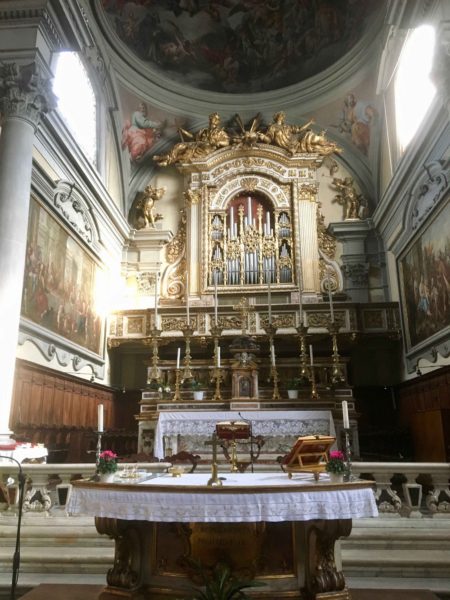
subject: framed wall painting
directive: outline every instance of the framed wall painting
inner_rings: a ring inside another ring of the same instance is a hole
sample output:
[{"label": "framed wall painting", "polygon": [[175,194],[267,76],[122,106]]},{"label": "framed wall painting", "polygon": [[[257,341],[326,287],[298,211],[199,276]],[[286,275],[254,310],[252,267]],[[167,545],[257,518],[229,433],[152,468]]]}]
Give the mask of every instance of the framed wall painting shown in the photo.
[{"label": "framed wall painting", "polygon": [[103,319],[96,309],[96,290],[102,278],[103,272],[98,263],[68,231],[42,205],[32,198],[30,204],[27,246],[22,299],[22,316],[82,347],[98,355],[103,353]]},{"label": "framed wall painting", "polygon": [[433,212],[398,258],[398,269],[405,340],[407,355],[419,357],[429,352],[435,360],[436,347],[443,344],[443,349],[438,349],[446,356],[445,348],[450,338],[450,230],[448,226],[450,219],[450,196],[446,197],[440,209]]}]

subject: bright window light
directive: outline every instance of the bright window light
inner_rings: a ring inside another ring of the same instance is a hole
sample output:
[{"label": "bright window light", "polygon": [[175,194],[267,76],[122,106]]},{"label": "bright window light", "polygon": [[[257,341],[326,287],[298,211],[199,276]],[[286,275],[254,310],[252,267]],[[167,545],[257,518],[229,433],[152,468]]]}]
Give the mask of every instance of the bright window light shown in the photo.
[{"label": "bright window light", "polygon": [[417,131],[434,97],[436,90],[430,79],[435,39],[434,29],[430,26],[424,25],[411,32],[404,46],[395,82],[395,98],[397,133],[401,149],[403,151]]},{"label": "bright window light", "polygon": [[53,90],[58,99],[58,109],[81,148],[91,163],[96,164],[96,98],[87,73],[77,53],[73,52],[62,52],[58,56],[53,86]]}]

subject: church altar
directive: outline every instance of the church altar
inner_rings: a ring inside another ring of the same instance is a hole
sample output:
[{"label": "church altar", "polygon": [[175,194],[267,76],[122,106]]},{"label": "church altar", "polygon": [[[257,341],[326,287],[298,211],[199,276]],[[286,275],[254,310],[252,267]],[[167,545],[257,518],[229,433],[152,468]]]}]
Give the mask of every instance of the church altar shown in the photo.
[{"label": "church altar", "polygon": [[67,512],[93,516],[99,533],[115,538],[115,553],[114,564],[107,574],[107,585],[98,598],[110,600],[118,596],[136,599],[144,597],[161,598],[177,597],[176,592],[186,599],[186,585],[193,587],[197,576],[191,564],[198,560],[210,573],[217,562],[227,562],[237,578],[262,580],[261,597],[253,591],[252,598],[278,597],[339,600],[350,600],[343,573],[334,557],[334,546],[337,539],[350,534],[353,518],[376,517],[378,513],[371,482],[358,480],[341,484],[333,484],[326,473],[316,483],[310,474],[296,474],[291,480],[283,473],[226,473],[221,486],[207,486],[209,474],[185,474],[178,478],[168,475],[145,475],[134,484],[117,476],[114,483],[104,484],[83,480],[75,481]]},{"label": "church altar", "polygon": [[164,411],[160,412],[156,428],[154,452],[156,457],[162,458],[166,455],[168,446],[175,453],[182,450],[201,455],[210,455],[210,450],[206,450],[205,442],[211,440],[211,436],[215,431],[216,423],[222,421],[247,421],[251,424],[252,436],[262,435],[265,441],[264,453],[276,456],[286,454],[299,436],[319,434],[335,436],[335,428],[331,411],[284,411],[274,410],[262,411],[258,410],[250,411],[196,411]]}]

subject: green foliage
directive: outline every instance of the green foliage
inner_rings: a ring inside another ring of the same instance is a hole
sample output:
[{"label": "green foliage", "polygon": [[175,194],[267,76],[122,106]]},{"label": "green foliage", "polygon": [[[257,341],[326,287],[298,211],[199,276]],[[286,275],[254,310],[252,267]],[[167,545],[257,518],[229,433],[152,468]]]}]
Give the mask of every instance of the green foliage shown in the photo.
[{"label": "green foliage", "polygon": [[188,562],[198,573],[204,582],[204,586],[200,589],[195,589],[195,594],[192,600],[248,600],[249,598],[242,590],[246,588],[263,586],[265,583],[248,580],[240,580],[232,575],[230,567],[223,563],[218,563],[213,570],[212,577],[206,572],[200,562],[192,560]]}]

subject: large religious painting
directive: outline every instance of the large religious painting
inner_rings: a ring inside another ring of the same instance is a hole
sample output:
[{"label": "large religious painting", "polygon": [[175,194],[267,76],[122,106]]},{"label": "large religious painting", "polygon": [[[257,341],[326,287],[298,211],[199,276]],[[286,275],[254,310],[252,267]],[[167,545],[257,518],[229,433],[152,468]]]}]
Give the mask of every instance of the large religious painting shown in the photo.
[{"label": "large religious painting", "polygon": [[447,225],[450,220],[450,201],[447,201],[445,207],[430,221],[429,225],[422,230],[399,260],[399,275],[404,312],[405,336],[408,350],[428,340],[432,342],[432,338],[441,334],[450,333],[450,232]]},{"label": "large religious painting", "polygon": [[229,93],[253,93],[277,89],[300,82],[328,68],[352,49],[375,22],[378,12],[384,10],[385,3],[378,0],[365,0],[361,3],[350,0],[317,0],[313,2],[300,1],[222,0],[207,2],[176,0],[169,2],[150,2],[146,0],[120,1],[102,0],[103,8],[115,33],[140,59],[148,64],[161,75],[181,84],[200,89]]},{"label": "large religious painting", "polygon": [[95,302],[95,292],[101,277],[101,270],[95,261],[69,233],[39,203],[32,199],[30,206],[30,211],[22,303],[22,315],[42,326],[93,352],[100,354],[102,349],[102,319],[96,311]]}]

